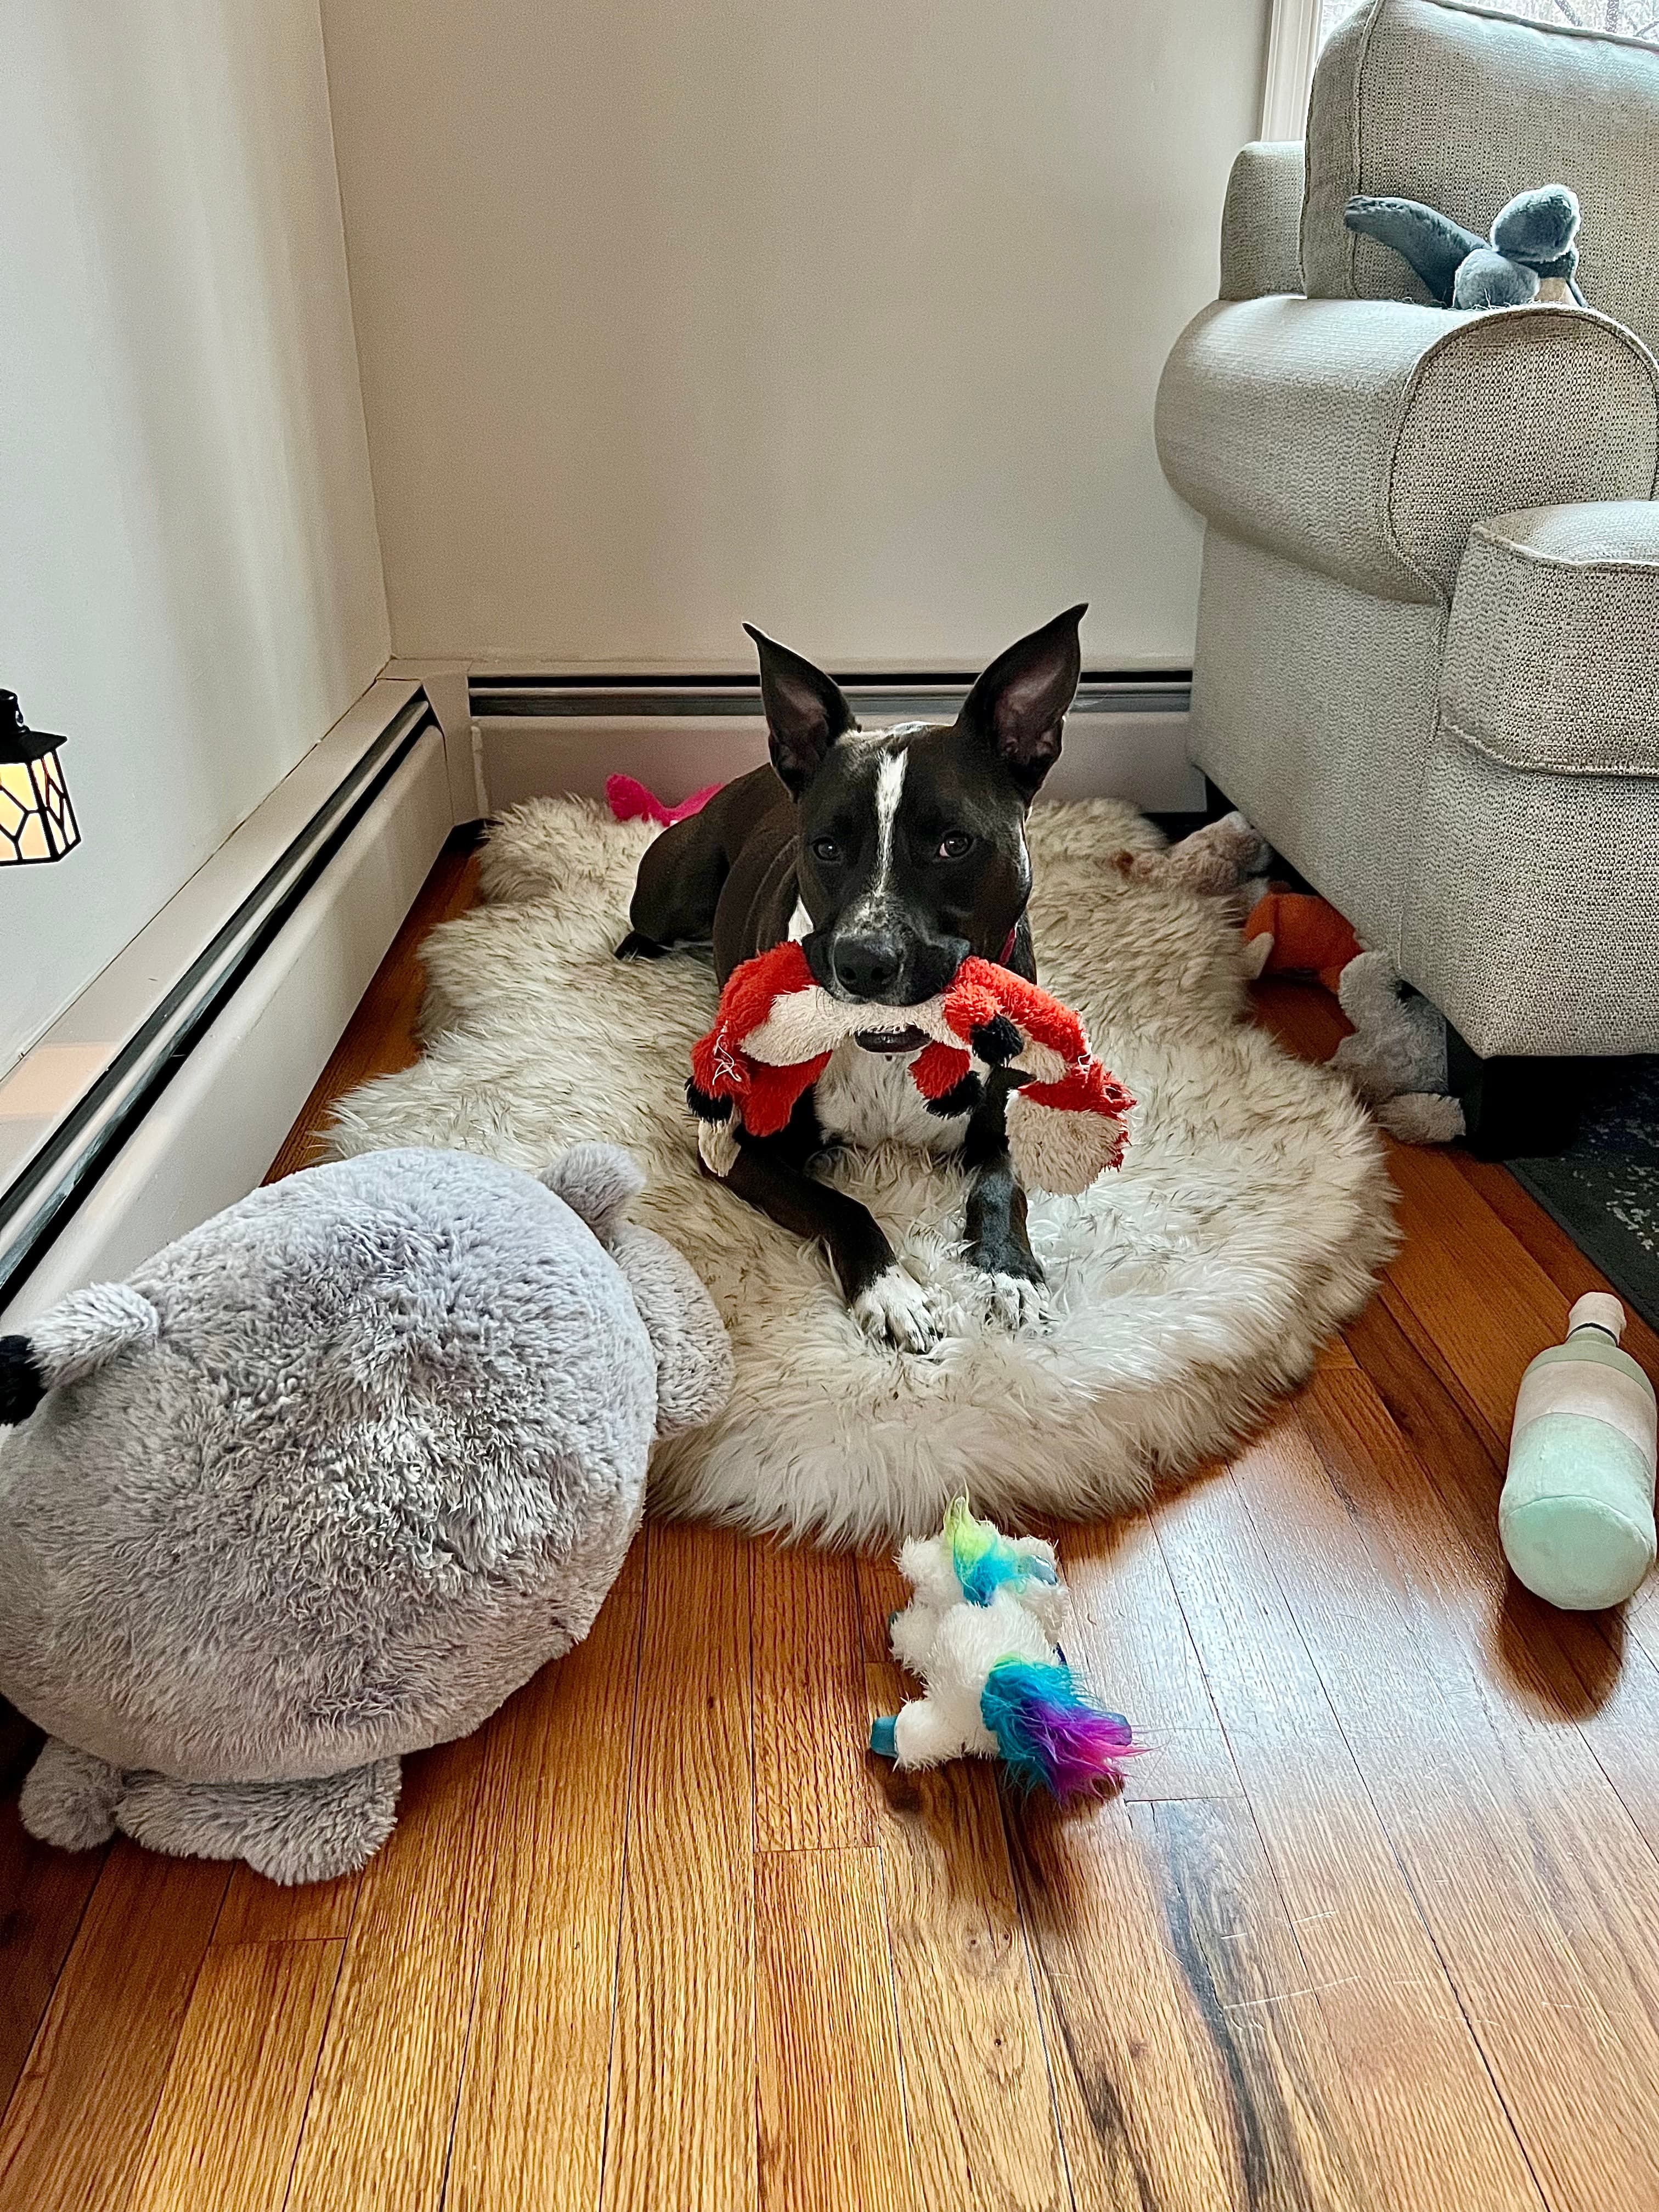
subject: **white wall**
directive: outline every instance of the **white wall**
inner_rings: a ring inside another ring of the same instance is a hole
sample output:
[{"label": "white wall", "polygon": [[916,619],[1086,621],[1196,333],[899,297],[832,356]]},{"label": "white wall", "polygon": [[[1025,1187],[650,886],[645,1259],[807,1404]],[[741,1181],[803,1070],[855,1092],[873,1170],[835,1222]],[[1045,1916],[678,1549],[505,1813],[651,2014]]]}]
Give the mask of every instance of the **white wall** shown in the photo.
[{"label": "white wall", "polygon": [[396,651],[647,665],[744,665],[744,617],[841,664],[970,665],[1079,596],[1094,602],[1085,642],[1095,665],[1182,664],[1190,656],[1199,529],[1161,481],[1151,435],[1156,375],[1182,322],[1215,292],[1218,220],[1228,163],[1259,116],[1267,0],[323,0],[343,199]]},{"label": "white wall", "polygon": [[317,0],[0,0],[0,684],[16,690],[33,726],[69,733],[64,763],[85,842],[62,864],[0,871],[0,1070],[122,946],[364,689],[386,659],[388,634],[356,367]]}]

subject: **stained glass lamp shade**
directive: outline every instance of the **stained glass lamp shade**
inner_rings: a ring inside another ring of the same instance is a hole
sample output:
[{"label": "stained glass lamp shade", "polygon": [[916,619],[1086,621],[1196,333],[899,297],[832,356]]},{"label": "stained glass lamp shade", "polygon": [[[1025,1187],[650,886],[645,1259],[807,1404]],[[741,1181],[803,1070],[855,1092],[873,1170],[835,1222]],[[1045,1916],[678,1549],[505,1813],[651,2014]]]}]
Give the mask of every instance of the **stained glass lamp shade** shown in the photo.
[{"label": "stained glass lamp shade", "polygon": [[64,738],[31,731],[24,722],[15,694],[0,689],[0,866],[57,860],[80,842],[80,834],[58,757]]}]

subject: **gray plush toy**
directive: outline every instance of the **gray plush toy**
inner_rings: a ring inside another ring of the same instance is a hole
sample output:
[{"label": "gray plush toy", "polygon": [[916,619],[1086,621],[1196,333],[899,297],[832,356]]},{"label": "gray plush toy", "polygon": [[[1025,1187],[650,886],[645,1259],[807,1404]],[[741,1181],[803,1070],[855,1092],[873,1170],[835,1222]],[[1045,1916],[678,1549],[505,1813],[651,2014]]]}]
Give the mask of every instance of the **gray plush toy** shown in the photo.
[{"label": "gray plush toy", "polygon": [[1372,1108],[1379,1124],[1404,1142],[1419,1145],[1449,1143],[1466,1133],[1462,1103],[1449,1092],[1447,1020],[1430,1001],[1405,985],[1385,952],[1364,951],[1344,967],[1338,985],[1339,1002],[1354,1032],[1338,1045],[1331,1060]]},{"label": "gray plush toy", "polygon": [[402,1753],[469,1733],[529,1676],[586,1633],[639,1524],[652,1438],[713,1418],[732,1385],[730,1351],[713,1303],[677,1251],[622,1217],[641,1178],[625,1152],[586,1145],[568,1151],[538,1178],[459,1152],[398,1149],[316,1169],[259,1190],[159,1254],[127,1281],[72,1294],[0,1352],[0,1691],[49,1734],[21,1795],[23,1821],[37,1837],[73,1850],[101,1843],[118,1827],[158,1850],[243,1859],[280,1882],[321,1879],[360,1867],[392,1829]]},{"label": "gray plush toy", "polygon": [[1409,263],[1438,305],[1468,311],[1542,302],[1586,304],[1576,281],[1580,207],[1575,193],[1558,183],[1519,194],[1505,204],[1494,221],[1489,242],[1429,206],[1401,198],[1361,196],[1349,199],[1345,212],[1346,227],[1387,244]]}]

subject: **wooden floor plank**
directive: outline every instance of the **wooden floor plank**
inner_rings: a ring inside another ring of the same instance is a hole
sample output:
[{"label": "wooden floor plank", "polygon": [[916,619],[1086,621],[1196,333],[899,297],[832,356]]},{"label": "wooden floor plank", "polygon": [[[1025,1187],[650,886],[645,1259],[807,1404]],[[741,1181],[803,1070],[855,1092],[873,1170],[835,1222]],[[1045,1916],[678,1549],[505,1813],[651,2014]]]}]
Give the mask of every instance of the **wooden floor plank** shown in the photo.
[{"label": "wooden floor plank", "polygon": [[362,1879],[361,1874],[295,1887],[279,1885],[258,1875],[243,1863],[234,1867],[214,1937],[215,1946],[227,1948],[245,1943],[343,1940],[349,1931]]},{"label": "wooden floor plank", "polygon": [[0,2125],[0,2212],[107,2212],[125,2204],[227,1886],[227,1868],[151,1855],[123,1840],[108,1855],[27,2063]]},{"label": "wooden floor plank", "polygon": [[[1340,2062],[1343,2091],[1352,2112],[1370,2199],[1396,2212],[1437,2212],[1449,2201],[1490,2209],[1534,2207],[1540,2201],[1525,2159],[1334,1711],[1274,1577],[1271,1559],[1299,1537],[1294,1516],[1258,1529],[1231,1475],[1218,1475],[1163,1504],[1156,1527],[1267,1854],[1285,1899],[1317,2008]],[[1243,1455],[1246,1462],[1283,1449],[1282,1434],[1269,1434]],[[1283,1491],[1297,1496],[1294,1472]]]},{"label": "wooden floor plank", "polygon": [[491,1724],[483,1793],[496,1808],[492,1898],[445,2202],[446,2212],[491,2212],[507,2204],[528,2212],[593,2207],[599,2199],[635,1704],[644,1603],[645,1545],[638,1542],[586,1641],[521,1692]]},{"label": "wooden floor plank", "polygon": [[[1576,1863],[1582,1850],[1607,1846],[1620,1873],[1631,1866],[1631,1824],[1602,1790],[1588,1833],[1562,1814],[1547,1763],[1495,1732],[1469,1682],[1467,1654],[1432,1607],[1419,1602],[1409,1574],[1379,1532],[1366,1533],[1367,1477],[1328,1437],[1320,1441],[1337,1459],[1332,1475],[1300,1409],[1285,1425],[1277,1449],[1241,1460],[1236,1475],[1259,1527],[1295,1528],[1297,1540],[1275,1550],[1275,1575],[1547,2202],[1573,2208],[1659,2197],[1659,2136],[1644,2116],[1644,2081],[1659,2055],[1645,2002],[1642,1939],[1626,1925],[1621,1954],[1604,1919],[1604,1874]],[[1406,1453],[1364,1376],[1317,1376],[1306,1395],[1345,1395],[1367,1414],[1367,1459]],[[1599,2115],[1593,2142],[1571,2118],[1589,2110]]]},{"label": "wooden floor plank", "polygon": [[1257,1019],[1297,1056],[1320,1062],[1327,1060],[1342,1039],[1352,1033],[1352,1026],[1343,1014],[1334,995],[1310,984],[1267,977],[1252,987],[1251,996]]},{"label": "wooden floor plank", "polygon": [[[1452,1407],[1460,1421],[1476,1437],[1485,1455],[1495,1462],[1505,1455],[1506,1443],[1461,1378],[1455,1363],[1396,1286],[1385,1279],[1364,1316],[1344,1333],[1352,1349],[1359,1344],[1362,1331],[1374,1315],[1382,1315],[1421,1364],[1434,1377],[1441,1395]],[[1365,1361],[1357,1354],[1357,1363],[1363,1367]]]},{"label": "wooden floor plank", "polygon": [[856,1562],[852,1555],[761,1540],[751,1548],[756,1847],[761,1850],[859,1846],[872,1840],[873,1810],[861,1735],[866,1707],[861,1655]]},{"label": "wooden floor plank", "polygon": [[1038,1966],[1038,1984],[1074,2196],[1079,2207],[1159,2207],[1159,2212],[1310,2212],[1310,2207],[1357,2212],[1367,2203],[1334,2053],[1308,1994],[1304,1964],[1246,1805],[1237,1798],[1136,1804],[1116,1799],[1068,1815],[1034,1804],[1010,1821],[1015,1869]]},{"label": "wooden floor plank", "polygon": [[128,2212],[184,2212],[197,2206],[216,2212],[281,2212],[343,1948],[340,1941],[211,1946],[197,1983],[149,2135]]},{"label": "wooden floor plank", "polygon": [[103,1865],[104,1852],[66,1853],[39,1843],[23,1830],[15,1796],[0,1804],[0,2113],[3,2111],[20,2076]]},{"label": "wooden floor plank", "polygon": [[1073,1621],[1066,1635],[1066,1652],[1107,1705],[1127,1715],[1145,1752],[1126,1769],[1125,1796],[1149,1802],[1234,1795],[1241,1788],[1230,1751],[1151,1520],[1143,1513],[1117,1522],[1063,1531],[1060,1561],[1073,1601]]},{"label": "wooden floor plank", "polygon": [[1533,1356],[1565,1335],[1568,1301],[1445,1152],[1395,1145],[1389,1163],[1401,1196],[1400,1219],[1406,1242],[1388,1268],[1388,1279],[1419,1321],[1430,1341],[1470,1400],[1498,1448],[1506,1448],[1520,1377]]},{"label": "wooden floor plank", "polygon": [[[1594,1752],[1594,1700],[1571,1662],[1572,1620],[1535,1601],[1516,1603],[1495,1531],[1496,1470],[1490,1495],[1463,1510],[1457,1488],[1423,1480],[1419,1463],[1382,1428],[1387,1417],[1367,1377],[1324,1378],[1308,1394],[1303,1416],[1322,1455],[1397,1560],[1416,1640],[1435,1652],[1445,1695],[1474,1737],[1488,1732],[1503,1748],[1528,1813],[1534,1843],[1571,1863],[1574,1883],[1557,1892],[1558,1911],[1574,1911],[1580,1956],[1600,1960],[1605,1972],[1598,1985],[1604,2002],[1636,1995],[1659,2021],[1659,1856]],[[1633,1654],[1624,1673],[1629,1698],[1647,1697],[1649,1712],[1659,1723],[1659,1695],[1645,1655]],[[1649,1754],[1647,1791],[1657,1782]]]},{"label": "wooden floor plank", "polygon": [[[995,1771],[987,1761],[957,1761],[930,1772],[902,1773],[879,1763],[879,1842],[917,2203],[927,2212],[1063,2212],[1069,2197],[1033,1984],[1008,1857]],[[891,1663],[869,1668],[870,1713],[896,1711],[911,1686]]]},{"label": "wooden floor plank", "polygon": [[759,2203],[764,2212],[823,2212],[823,2208],[857,2206],[860,2212],[908,2212],[915,2203],[902,2092],[879,1865],[875,1849],[761,1851],[755,1869],[757,2106]]},{"label": "wooden floor plank", "polygon": [[658,2205],[744,2212],[756,2203],[754,1973],[750,1568],[748,1546],[731,1532],[656,1524],[648,1528],[647,1587],[602,2203],[611,2212]]},{"label": "wooden floor plank", "polygon": [[[1448,1155],[1457,1169],[1570,1304],[1589,1291],[1609,1292],[1614,1287],[1516,1177],[1499,1164],[1480,1161],[1460,1147]],[[1645,1368],[1650,1377],[1659,1377],[1659,1336],[1633,1308],[1626,1305],[1627,1326],[1621,1343]]]},{"label": "wooden floor plank", "polygon": [[911,1592],[892,1555],[885,1551],[866,1551],[854,1555],[856,1598],[862,1654],[866,1665],[884,1665],[890,1662],[890,1626],[892,1614],[908,1603]]},{"label": "wooden floor plank", "polygon": [[289,2201],[289,2212],[428,2212],[440,2204],[473,2002],[495,1847],[492,1806],[481,1802],[486,1739],[477,1735],[406,1760],[398,1825],[363,1878],[305,2121]]}]

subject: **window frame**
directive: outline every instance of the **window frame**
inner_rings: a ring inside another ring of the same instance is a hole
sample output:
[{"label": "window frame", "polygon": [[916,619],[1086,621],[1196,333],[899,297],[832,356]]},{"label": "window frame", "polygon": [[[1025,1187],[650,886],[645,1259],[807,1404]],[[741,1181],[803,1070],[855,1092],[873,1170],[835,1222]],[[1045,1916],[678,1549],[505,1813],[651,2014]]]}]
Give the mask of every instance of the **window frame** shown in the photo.
[{"label": "window frame", "polygon": [[1261,136],[1264,140],[1278,142],[1304,140],[1312,77],[1320,49],[1322,0],[1272,0],[1261,121]]}]

